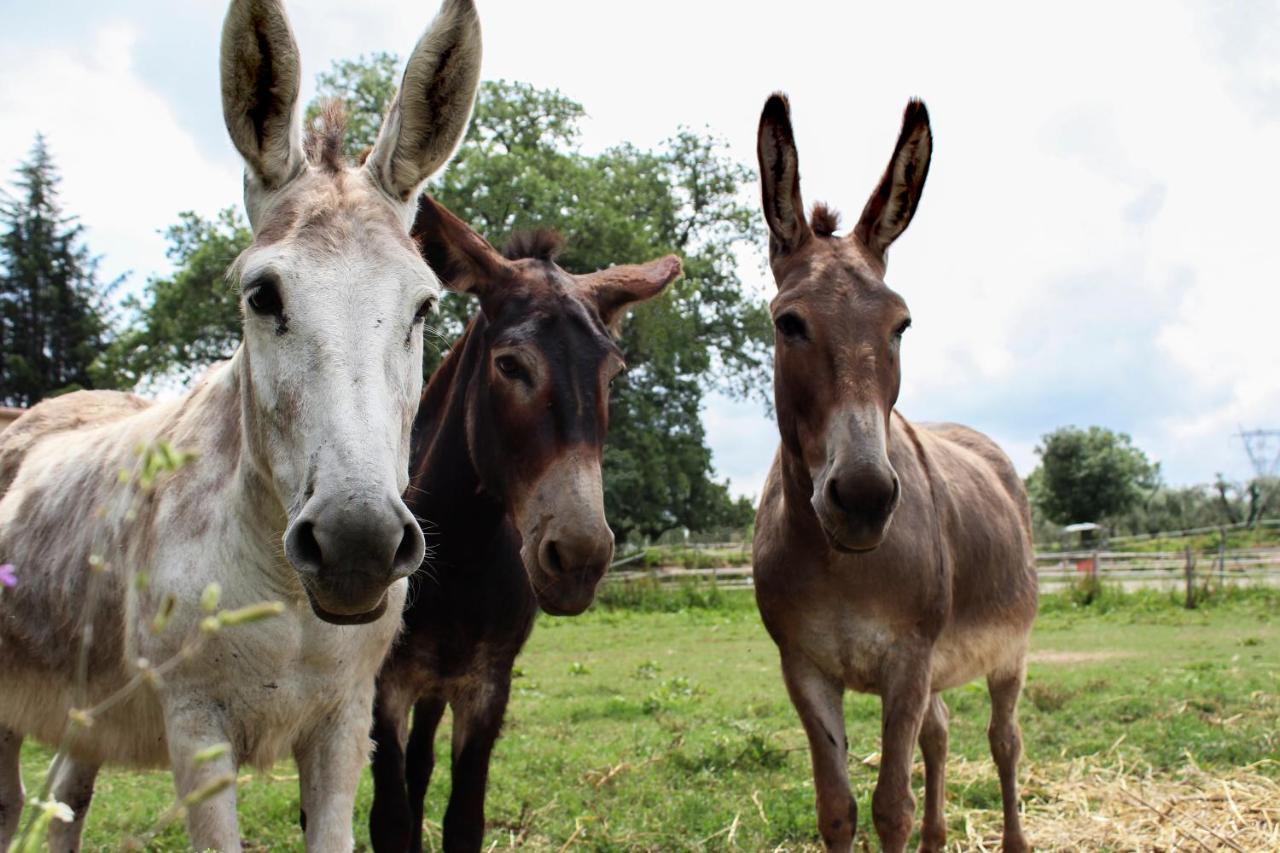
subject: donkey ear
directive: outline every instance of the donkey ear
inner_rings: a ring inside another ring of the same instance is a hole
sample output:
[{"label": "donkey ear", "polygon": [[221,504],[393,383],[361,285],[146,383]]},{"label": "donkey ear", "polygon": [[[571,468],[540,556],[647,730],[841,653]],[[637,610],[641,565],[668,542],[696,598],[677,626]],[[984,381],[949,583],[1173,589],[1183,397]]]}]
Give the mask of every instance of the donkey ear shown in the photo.
[{"label": "donkey ear", "polygon": [[932,138],[927,109],[922,101],[912,98],[905,109],[902,127],[893,155],[879,185],[870,197],[852,234],[858,239],[884,264],[886,260],[888,247],[905,231],[915,213],[928,172],[931,158]]},{"label": "donkey ear", "polygon": [[798,248],[811,237],[812,232],[804,216],[804,207],[800,191],[797,151],[789,115],[789,102],[783,93],[774,93],[766,103],[760,119],[758,134],[758,157],[760,166],[763,208],[770,233],[770,262]]},{"label": "donkey ear", "polygon": [[244,159],[247,170],[246,189],[276,190],[297,174],[304,162],[296,111],[300,81],[300,63],[298,49],[281,0],[232,0],[222,30],[220,58],[224,119],[232,141]]},{"label": "donkey ear", "polygon": [[478,16],[472,0],[446,0],[431,25],[419,41],[408,61],[400,88],[385,120],[366,164],[379,184],[393,197],[409,203],[422,183],[445,164],[463,138],[472,112],[479,82],[481,59],[481,36]]},{"label": "donkey ear", "polygon": [[456,292],[474,292],[483,299],[509,277],[511,265],[491,244],[451,212],[424,193],[419,198],[417,214],[410,235],[418,242],[422,255],[445,287]]},{"label": "donkey ear", "polygon": [[682,263],[676,255],[670,255],[639,265],[620,265],[579,277],[579,281],[595,295],[598,312],[603,322],[616,333],[626,309],[634,303],[651,299],[662,293],[682,272]]}]

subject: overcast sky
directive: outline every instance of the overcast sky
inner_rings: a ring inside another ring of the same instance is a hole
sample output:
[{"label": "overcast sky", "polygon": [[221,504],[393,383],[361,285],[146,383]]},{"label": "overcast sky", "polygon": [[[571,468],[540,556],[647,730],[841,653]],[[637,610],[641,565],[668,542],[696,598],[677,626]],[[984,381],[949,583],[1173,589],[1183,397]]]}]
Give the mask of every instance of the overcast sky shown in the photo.
[{"label": "overcast sky", "polygon": [[[768,3],[653,0],[641,4],[575,0],[478,0],[485,36],[484,75],[557,88],[586,106],[585,139],[591,150],[626,141],[652,146],[683,124],[723,135],[738,158],[754,166],[755,125],[765,96],[779,88],[791,96],[806,201],[825,200],[855,217],[888,159],[907,97],[925,98],[934,124],[934,161],[916,220],[892,251],[887,281],[909,301],[915,322],[905,344],[901,412],[916,420],[959,420],[990,433],[1028,473],[1039,436],[1059,426],[1097,424],[1129,432],[1178,485],[1251,472],[1236,433],[1238,427],[1280,427],[1280,299],[1275,262],[1280,217],[1280,6],[1274,2],[1031,4]],[[8,170],[26,155],[37,129],[45,133],[64,178],[64,204],[83,221],[108,276],[128,271],[134,287],[167,268],[160,231],[187,208],[207,214],[239,201],[240,164],[222,126],[216,69],[222,3],[211,0],[74,0],[20,4],[5,0],[0,25],[0,166]],[[295,0],[290,5],[311,97],[315,74],[335,60],[379,49],[406,54],[436,9],[434,2]],[[741,493],[757,494],[777,440],[761,406],[711,399],[705,417],[718,471]],[[771,295],[774,287],[752,268],[749,285]]]}]

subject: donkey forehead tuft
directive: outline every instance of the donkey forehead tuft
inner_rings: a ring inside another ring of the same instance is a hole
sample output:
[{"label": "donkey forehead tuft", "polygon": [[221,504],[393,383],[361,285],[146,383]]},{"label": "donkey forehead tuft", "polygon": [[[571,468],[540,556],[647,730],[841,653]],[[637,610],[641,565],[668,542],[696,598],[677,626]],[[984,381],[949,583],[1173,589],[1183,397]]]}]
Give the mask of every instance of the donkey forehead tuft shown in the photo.
[{"label": "donkey forehead tuft", "polygon": [[816,202],[813,207],[811,215],[811,228],[815,235],[822,237],[832,237],[840,226],[840,213],[833,208],[822,202]]},{"label": "donkey forehead tuft", "polygon": [[563,237],[557,232],[551,229],[532,229],[513,232],[504,244],[503,255],[509,260],[531,259],[554,263],[563,249]]},{"label": "donkey forehead tuft", "polygon": [[308,163],[312,166],[323,171],[334,173],[341,171],[351,165],[344,153],[345,136],[348,123],[348,116],[344,105],[339,99],[326,99],[321,104],[317,115],[307,123],[304,147]]}]

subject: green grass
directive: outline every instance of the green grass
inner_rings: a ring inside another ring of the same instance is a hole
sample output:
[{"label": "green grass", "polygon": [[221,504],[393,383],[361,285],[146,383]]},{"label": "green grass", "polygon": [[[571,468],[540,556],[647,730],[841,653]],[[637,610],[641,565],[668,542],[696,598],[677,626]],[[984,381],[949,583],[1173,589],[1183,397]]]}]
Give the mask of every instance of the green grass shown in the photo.
[{"label": "green grass", "polygon": [[[775,650],[760,624],[750,594],[691,588],[673,591],[633,591],[626,600],[614,594],[578,619],[542,618],[519,664],[506,731],[496,750],[489,794],[489,843],[557,850],[571,838],[577,850],[722,850],[736,820],[735,842],[745,850],[807,847],[817,840],[805,740],[781,684]],[[1087,608],[1065,595],[1047,597],[1036,629],[1022,714],[1027,760],[1042,768],[1083,755],[1150,767],[1158,775],[1184,766],[1188,755],[1209,771],[1280,757],[1280,591],[1224,591],[1195,611],[1185,611],[1166,593],[1119,594],[1109,589]],[[147,828],[172,800],[168,774],[104,771],[85,840],[89,849],[117,849],[122,839]],[[261,849],[301,849],[293,767],[282,764],[273,775],[246,772],[240,790],[240,818],[247,845]],[[872,697],[850,696],[846,703],[853,786],[860,805],[861,832],[867,832],[875,771],[860,760],[878,749],[879,703]],[[986,690],[976,684],[946,694],[952,710],[952,754],[958,763],[986,759]],[[969,812],[999,809],[999,787],[993,776],[950,781],[947,806],[954,836]],[[441,732],[437,774],[427,809],[435,845],[448,789],[446,731]],[[39,783],[50,752],[28,744],[23,755],[28,790]],[[366,772],[356,817],[358,846],[367,846],[366,818],[371,789]],[[174,826],[158,837],[153,849],[185,849],[185,832]],[[1259,771],[1278,776],[1280,764],[1268,764]]]}]

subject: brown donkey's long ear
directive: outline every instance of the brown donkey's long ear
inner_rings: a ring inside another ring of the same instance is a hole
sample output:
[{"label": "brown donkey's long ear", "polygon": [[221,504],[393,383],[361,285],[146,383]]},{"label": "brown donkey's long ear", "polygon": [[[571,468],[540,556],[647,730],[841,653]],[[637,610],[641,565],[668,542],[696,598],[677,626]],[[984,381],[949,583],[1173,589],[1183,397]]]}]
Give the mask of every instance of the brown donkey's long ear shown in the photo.
[{"label": "brown donkey's long ear", "polygon": [[783,93],[775,93],[766,102],[760,120],[758,134],[758,157],[760,166],[763,208],[770,233],[770,262],[798,248],[812,236],[811,229],[805,218],[800,188],[797,151],[789,115],[789,102]]},{"label": "brown donkey's long ear", "polygon": [[663,292],[682,272],[682,263],[676,255],[668,255],[656,260],[636,265],[621,265],[578,277],[580,283],[594,293],[599,314],[603,322],[615,333],[627,308],[634,303],[654,298]]},{"label": "brown donkey's long ear", "polygon": [[411,236],[418,241],[422,255],[444,286],[456,292],[472,292],[484,299],[494,288],[511,275],[511,264],[486,240],[455,215],[424,193],[419,199],[417,214],[411,230]]},{"label": "brown donkey's long ear", "polygon": [[905,231],[915,213],[929,169],[932,146],[932,137],[928,113],[923,101],[911,99],[904,112],[902,128],[891,160],[878,186],[869,199],[852,233],[885,265],[888,246]]},{"label": "brown donkey's long ear", "polygon": [[300,82],[300,61],[298,48],[280,0],[232,0],[222,30],[220,57],[221,84],[224,120],[231,139],[246,165],[246,205],[251,223],[257,220],[259,193],[277,189],[298,174],[304,163],[300,125],[296,113]]},{"label": "brown donkey's long ear", "polygon": [[406,65],[402,82],[365,165],[388,194],[410,205],[423,181],[444,165],[463,138],[471,116],[480,79],[481,37],[479,20],[473,0],[445,0],[438,14],[417,44]]}]

